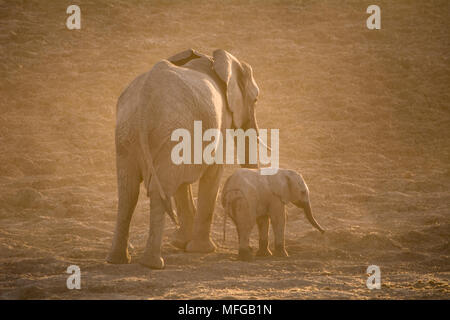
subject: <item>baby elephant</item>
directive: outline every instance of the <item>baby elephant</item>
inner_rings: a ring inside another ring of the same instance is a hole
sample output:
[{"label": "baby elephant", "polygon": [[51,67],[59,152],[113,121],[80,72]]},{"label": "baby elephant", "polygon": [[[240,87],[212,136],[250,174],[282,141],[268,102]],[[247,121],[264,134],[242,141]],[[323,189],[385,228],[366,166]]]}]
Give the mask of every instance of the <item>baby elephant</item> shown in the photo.
[{"label": "baby elephant", "polygon": [[288,255],[285,249],[285,223],[286,217],[285,204],[289,202],[304,210],[306,217],[313,226],[323,233],[323,229],[315,220],[312,214],[308,188],[301,175],[292,170],[280,169],[273,175],[261,175],[260,170],[238,169],[226,182],[222,194],[222,204],[226,215],[230,216],[236,225],[239,238],[239,259],[248,261],[254,259],[249,244],[249,235],[257,222],[259,234],[259,245],[258,256],[268,256],[272,254],[268,247],[268,240],[269,218],[274,232],[275,244],[275,255],[287,257]]}]

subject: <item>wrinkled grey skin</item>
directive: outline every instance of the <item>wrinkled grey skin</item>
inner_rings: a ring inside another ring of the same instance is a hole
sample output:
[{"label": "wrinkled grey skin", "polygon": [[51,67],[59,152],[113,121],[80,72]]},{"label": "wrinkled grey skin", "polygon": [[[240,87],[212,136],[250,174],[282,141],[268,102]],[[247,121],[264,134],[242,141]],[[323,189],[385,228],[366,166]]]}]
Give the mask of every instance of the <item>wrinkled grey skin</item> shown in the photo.
[{"label": "wrinkled grey skin", "polygon": [[[171,141],[171,135],[174,130],[181,128],[189,130],[193,139],[194,120],[202,121],[203,131],[212,128],[220,129],[225,137],[226,128],[257,128],[255,113],[255,104],[259,90],[254,80],[251,67],[223,50],[214,50],[213,57],[207,56],[190,49],[158,63],[148,72],[141,75],[131,82],[119,98],[117,105],[117,117],[115,133],[117,178],[118,184],[118,209],[117,220],[113,242],[107,261],[111,263],[129,263],[128,242],[130,221],[138,199],[140,183],[144,182],[150,198],[150,223],[148,240],[144,254],[140,262],[144,266],[159,269],[164,268],[164,261],[161,256],[161,248],[165,217],[165,204],[149,168],[149,154],[166,197],[174,197],[180,224],[173,241],[174,245],[189,252],[210,252],[215,250],[215,245],[210,238],[210,227],[223,167],[217,164],[175,165],[171,159],[171,150],[179,141]],[[194,206],[190,184],[199,180],[198,201],[198,209]]]},{"label": "wrinkled grey skin", "polygon": [[308,220],[313,226],[323,233],[323,229],[315,220],[312,214],[308,188],[301,175],[292,170],[281,169],[274,175],[261,175],[259,170],[238,169],[226,181],[222,194],[222,205],[227,215],[231,217],[237,228],[239,239],[239,259],[248,261],[254,259],[249,243],[249,238],[254,225],[258,224],[259,238],[259,245],[258,256],[268,256],[272,254],[268,246],[268,240],[269,220],[272,225],[275,241],[275,255],[288,257],[285,247],[285,223],[286,219],[285,206],[289,202],[303,209]]}]

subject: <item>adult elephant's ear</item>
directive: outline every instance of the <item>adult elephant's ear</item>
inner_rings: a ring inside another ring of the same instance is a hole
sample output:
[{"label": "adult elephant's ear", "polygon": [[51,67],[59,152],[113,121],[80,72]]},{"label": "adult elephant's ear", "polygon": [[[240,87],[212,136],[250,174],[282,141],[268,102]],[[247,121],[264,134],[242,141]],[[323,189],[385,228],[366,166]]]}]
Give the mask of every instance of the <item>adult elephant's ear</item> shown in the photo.
[{"label": "adult elephant's ear", "polygon": [[196,59],[200,58],[205,55],[198,52],[193,49],[188,49],[170,57],[170,58],[166,59],[177,66],[181,66],[185,64],[194,59]]},{"label": "adult elephant's ear", "polygon": [[226,93],[228,106],[233,116],[233,123],[236,128],[241,128],[248,119],[248,111],[244,104],[244,87],[246,82],[244,78],[244,71],[240,62],[232,55],[224,50],[220,49],[213,52],[213,68],[218,76],[226,85]]}]

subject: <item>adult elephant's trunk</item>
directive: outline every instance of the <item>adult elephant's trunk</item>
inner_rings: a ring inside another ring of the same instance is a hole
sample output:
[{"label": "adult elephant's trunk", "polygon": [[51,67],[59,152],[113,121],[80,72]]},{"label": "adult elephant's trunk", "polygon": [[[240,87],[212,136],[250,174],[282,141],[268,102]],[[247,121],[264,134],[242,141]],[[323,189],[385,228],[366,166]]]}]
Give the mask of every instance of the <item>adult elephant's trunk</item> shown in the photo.
[{"label": "adult elephant's trunk", "polygon": [[[259,143],[259,128],[257,123],[255,114],[253,112],[253,114],[248,122],[247,126],[245,126],[244,130],[250,129],[254,129],[256,132],[256,140],[252,142],[252,139],[247,139],[246,137],[245,150],[245,164],[241,165],[241,167],[254,169],[259,168],[258,159],[258,154],[256,154],[257,163],[250,163],[250,143]],[[258,151],[257,147],[255,150]]]},{"label": "adult elephant's trunk", "polygon": [[293,203],[298,207],[303,208],[305,215],[308,220],[311,224],[313,226],[317,229],[322,233],[326,232],[325,231],[318,223],[313,216],[311,206],[309,202],[305,203],[295,202],[297,203]]},{"label": "adult elephant's trunk", "polygon": [[252,116],[251,116],[249,128],[251,128],[255,129],[257,136],[259,136],[259,128],[257,123],[256,118],[255,112],[254,111]]}]

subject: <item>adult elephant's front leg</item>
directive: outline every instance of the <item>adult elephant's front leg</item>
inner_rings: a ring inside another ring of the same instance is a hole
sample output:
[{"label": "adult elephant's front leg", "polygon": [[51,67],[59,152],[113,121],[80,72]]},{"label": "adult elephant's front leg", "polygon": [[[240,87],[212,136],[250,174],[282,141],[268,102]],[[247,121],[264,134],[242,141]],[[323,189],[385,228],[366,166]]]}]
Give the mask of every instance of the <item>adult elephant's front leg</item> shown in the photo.
[{"label": "adult elephant's front leg", "polygon": [[198,202],[197,213],[194,219],[194,224],[192,236],[192,240],[186,245],[186,251],[191,252],[201,252],[205,253],[214,251],[216,247],[210,237],[210,230],[220,182],[221,175],[223,170],[221,166],[217,165],[209,167],[199,182]]},{"label": "adult elephant's front leg", "polygon": [[144,254],[139,263],[147,267],[154,269],[160,269],[164,268],[164,261],[161,255],[162,240],[165,222],[165,211],[163,201],[160,196],[159,192],[155,191],[150,191],[150,217],[149,234],[146,247]]}]

